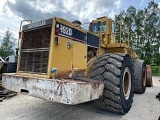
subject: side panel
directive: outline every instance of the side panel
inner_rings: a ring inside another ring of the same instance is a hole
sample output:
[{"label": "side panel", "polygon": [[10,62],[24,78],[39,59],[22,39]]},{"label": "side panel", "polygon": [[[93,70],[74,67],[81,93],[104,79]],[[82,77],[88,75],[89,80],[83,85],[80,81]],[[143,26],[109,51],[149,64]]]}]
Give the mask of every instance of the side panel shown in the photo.
[{"label": "side panel", "polygon": [[[86,45],[87,40],[86,39],[87,33],[86,33],[75,28],[74,27],[72,24],[66,21],[59,19],[55,19],[54,25],[55,29],[54,31],[52,26],[52,36],[51,40],[50,59],[48,71],[48,73],[50,69],[50,72],[52,68],[57,68],[57,70],[54,74],[54,77],[57,78],[63,78],[67,77],[73,73],[74,75],[74,71],[78,72],[83,72],[83,76],[86,72],[87,64],[87,43]],[[49,78],[53,77],[52,76],[52,74],[50,74]]]},{"label": "side panel", "polygon": [[[72,55],[73,49],[68,49],[67,46],[68,42],[72,43],[70,42],[73,42],[69,39],[64,37],[58,36],[57,35],[58,39],[58,45],[53,44],[52,54],[52,58],[50,59],[52,68],[57,68],[56,77],[59,77],[57,78],[61,77],[68,76],[72,69]],[[54,43],[56,42],[54,41],[53,41]]]},{"label": "side panel", "polygon": [[[81,70],[86,71],[87,61],[87,45],[82,43],[77,42],[67,38],[61,36],[57,36],[58,38],[58,45],[53,45],[52,53],[51,64],[52,68],[57,68],[57,70],[56,74],[55,74],[57,78],[62,77],[68,77],[71,72],[74,71]],[[70,50],[67,46],[68,46],[69,43],[71,46]]]},{"label": "side panel", "polygon": [[77,69],[78,70],[79,69],[84,70],[85,69],[86,71],[87,61],[87,45],[85,44],[80,43],[75,41],[73,41],[73,69]]},{"label": "side panel", "polygon": [[87,33],[87,42],[88,46],[91,46],[97,48],[99,47],[99,41],[100,41],[98,36],[96,36],[90,33]]}]

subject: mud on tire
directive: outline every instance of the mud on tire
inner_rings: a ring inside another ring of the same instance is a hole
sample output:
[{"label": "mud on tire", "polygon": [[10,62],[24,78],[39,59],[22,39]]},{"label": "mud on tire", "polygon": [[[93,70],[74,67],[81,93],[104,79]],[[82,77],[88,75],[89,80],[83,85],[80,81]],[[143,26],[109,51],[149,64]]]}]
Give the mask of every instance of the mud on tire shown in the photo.
[{"label": "mud on tire", "polygon": [[133,100],[133,94],[134,76],[134,72],[132,63],[130,58],[129,55],[119,53],[115,54],[111,53],[113,54],[106,54],[97,59],[94,64],[93,67],[90,77],[93,79],[98,80],[104,81],[104,88],[103,95],[100,99],[96,100],[95,101],[96,105],[97,105],[101,108],[106,110],[113,111],[117,113],[125,114],[126,113],[130,110]]}]

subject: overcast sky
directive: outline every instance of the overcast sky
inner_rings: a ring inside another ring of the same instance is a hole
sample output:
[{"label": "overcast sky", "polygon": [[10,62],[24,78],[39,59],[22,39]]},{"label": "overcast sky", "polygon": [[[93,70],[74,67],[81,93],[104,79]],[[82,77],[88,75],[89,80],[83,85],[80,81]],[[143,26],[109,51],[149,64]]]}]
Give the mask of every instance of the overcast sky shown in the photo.
[{"label": "overcast sky", "polygon": [[[131,5],[136,6],[136,8],[142,9],[147,6],[147,5],[150,0],[43,0],[43,3],[42,0],[0,0],[0,40],[4,36],[4,32],[8,29],[12,32],[14,37],[17,38],[19,30],[20,22],[25,19],[30,19],[34,21],[50,18],[55,17],[53,16],[65,18],[70,21],[76,20],[80,20],[83,23],[85,23],[97,18],[97,17],[106,16],[110,17],[114,19],[114,15],[122,10],[126,9]],[[160,0],[155,0],[155,2],[160,4]]]}]

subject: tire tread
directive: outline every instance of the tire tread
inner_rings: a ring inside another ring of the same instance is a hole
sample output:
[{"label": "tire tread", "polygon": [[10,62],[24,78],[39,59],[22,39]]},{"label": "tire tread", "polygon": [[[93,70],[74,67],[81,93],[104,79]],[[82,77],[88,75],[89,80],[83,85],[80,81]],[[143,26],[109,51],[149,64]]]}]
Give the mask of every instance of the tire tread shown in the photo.
[{"label": "tire tread", "polygon": [[[91,77],[92,79],[103,80],[104,82],[104,88],[103,97],[100,99],[95,101],[95,102],[100,108],[104,109],[118,113],[120,113],[124,114],[128,112],[130,110],[131,106],[126,110],[123,109],[122,102],[120,96],[120,80],[121,70],[123,63],[124,60],[126,56],[129,57],[125,54],[119,53],[112,54],[114,53],[110,54],[108,54],[104,55],[99,58],[98,58],[93,67],[92,74],[91,72]],[[100,72],[97,72],[101,66],[103,70],[103,74],[100,69]],[[132,100],[133,102],[133,99]]]}]

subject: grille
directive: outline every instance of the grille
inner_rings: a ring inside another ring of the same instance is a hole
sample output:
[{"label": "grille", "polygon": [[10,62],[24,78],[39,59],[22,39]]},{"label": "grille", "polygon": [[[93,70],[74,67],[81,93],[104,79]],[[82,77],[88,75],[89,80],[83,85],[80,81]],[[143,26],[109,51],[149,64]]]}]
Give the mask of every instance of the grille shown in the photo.
[{"label": "grille", "polygon": [[49,54],[50,39],[51,35],[51,26],[47,26],[49,27],[45,27],[33,30],[27,31],[24,32],[23,35],[22,47],[20,63],[20,69],[19,69],[21,72],[26,71],[24,72],[37,73],[39,74],[43,73],[47,73],[48,62]]}]

